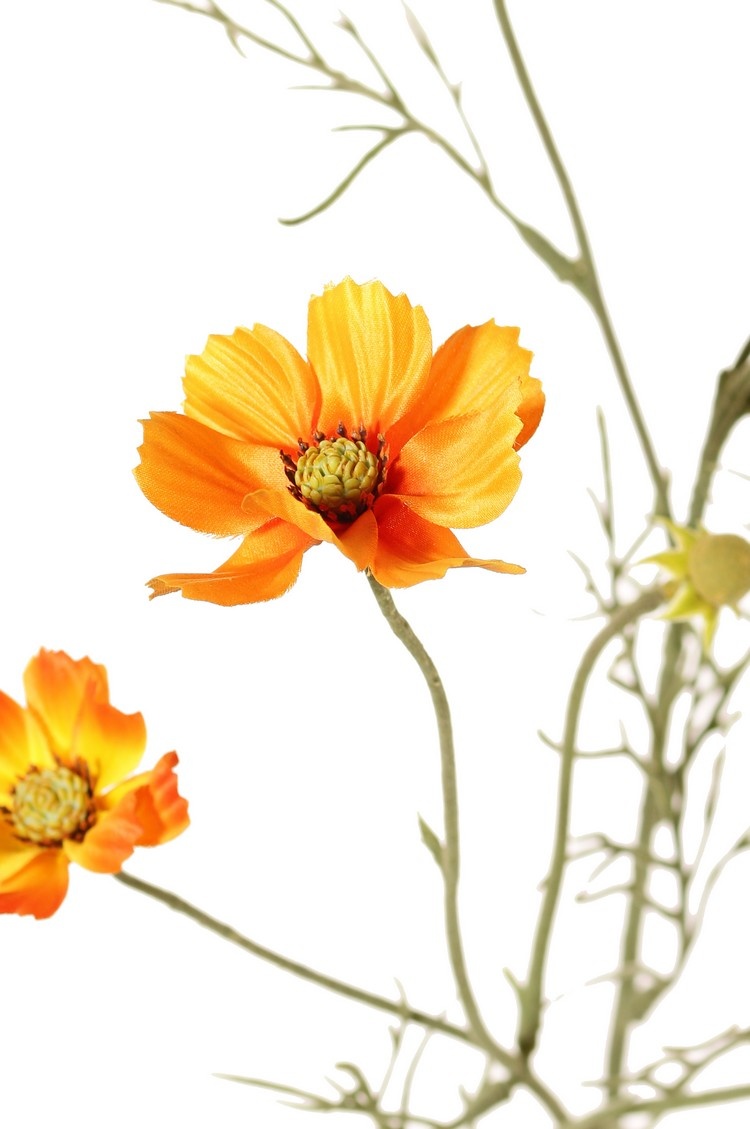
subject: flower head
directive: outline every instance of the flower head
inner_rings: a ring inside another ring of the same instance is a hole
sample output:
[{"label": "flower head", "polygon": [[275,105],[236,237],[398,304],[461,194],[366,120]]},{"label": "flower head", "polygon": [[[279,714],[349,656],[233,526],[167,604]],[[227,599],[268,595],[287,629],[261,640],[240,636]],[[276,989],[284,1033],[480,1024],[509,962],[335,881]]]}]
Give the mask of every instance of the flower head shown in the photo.
[{"label": "flower head", "polygon": [[141,713],[126,715],[110,705],[106,669],[87,658],[73,660],[65,653],[42,650],[27,666],[24,676],[28,705],[25,709],[0,691],[0,911],[48,917],[58,909],[67,891],[70,861],[100,873],[117,873],[136,846],[157,845],[177,836],[188,825],[187,802],[178,795],[174,752],[164,754],[152,770],[123,780],[140,762],[147,738]]},{"label": "flower head", "polygon": [[444,575],[448,568],[475,565],[497,572],[524,572],[521,567],[498,560],[472,560],[450,529],[479,526],[496,518],[512,500],[520,481],[517,451],[535,431],[545,404],[540,382],[529,375],[530,353],[518,345],[518,331],[489,323],[456,331],[433,357],[430,328],[423,310],[374,281],[360,286],[348,278],[309,302],[307,362],[288,341],[264,325],[210,338],[202,355],[187,359],[184,413],[154,412],[145,424],[136,479],[149,500],[168,516],[199,531],[243,538],[238,550],[212,574],[165,574],[149,582],[154,595],[180,590],[185,597],[229,605],[278,597],[296,581],[305,550],[326,541],[387,587],[403,587]]},{"label": "flower head", "polygon": [[659,563],[675,578],[671,601],[664,614],[664,618],[675,620],[686,620],[698,615],[704,620],[703,637],[704,644],[707,649],[713,638],[720,609],[726,605],[736,611],[738,602],[750,589],[750,543],[735,534],[713,534],[701,529],[681,527],[667,521],[666,525],[676,543],[676,547],[651,556],[644,563]]}]

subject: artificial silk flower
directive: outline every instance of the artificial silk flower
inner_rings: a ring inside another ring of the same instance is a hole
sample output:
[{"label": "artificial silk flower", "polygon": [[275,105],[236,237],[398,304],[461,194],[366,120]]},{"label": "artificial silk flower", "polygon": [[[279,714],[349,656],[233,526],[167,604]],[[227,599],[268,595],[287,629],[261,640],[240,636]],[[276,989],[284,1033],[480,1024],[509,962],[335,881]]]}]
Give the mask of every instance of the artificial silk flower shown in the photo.
[{"label": "artificial silk flower", "polygon": [[261,325],[210,338],[202,355],[187,358],[184,413],[157,412],[146,421],[136,478],[146,497],[169,517],[205,534],[243,537],[239,547],[214,573],[169,573],[149,581],[153,596],[180,590],[185,597],[229,606],[279,597],[297,580],[304,551],[322,542],[332,543],[361,570],[366,570],[386,587],[405,587],[444,575],[450,567],[479,566],[495,572],[520,573],[524,568],[498,560],[476,560],[469,556],[450,529],[476,527],[498,518],[515,494],[521,480],[517,451],[535,432],[545,404],[540,382],[529,375],[530,353],[518,345],[518,329],[498,327],[493,321],[456,331],[433,356],[430,328],[424,311],[376,281],[360,286],[348,278],[309,301],[307,360],[281,335]]},{"label": "artificial silk flower", "polygon": [[188,825],[187,803],[178,793],[174,770],[178,759],[175,752],[164,754],[152,770],[124,779],[136,767],[144,751],[146,736],[142,714],[124,714],[110,705],[106,669],[87,658],[72,660],[66,653],[42,650],[27,666],[24,677],[28,706],[24,708],[0,691],[0,912],[27,914],[46,919],[58,909],[67,891],[69,862],[75,862],[94,872],[117,873],[136,847],[162,844],[182,832]]},{"label": "artificial silk flower", "polygon": [[696,616],[703,619],[703,641],[706,648],[710,646],[715,631],[720,609],[726,606],[736,611],[739,600],[750,590],[750,543],[735,534],[714,534],[701,529],[692,529],[664,521],[677,547],[651,556],[644,562],[660,564],[673,578],[671,600],[663,615],[664,619],[687,620]]}]

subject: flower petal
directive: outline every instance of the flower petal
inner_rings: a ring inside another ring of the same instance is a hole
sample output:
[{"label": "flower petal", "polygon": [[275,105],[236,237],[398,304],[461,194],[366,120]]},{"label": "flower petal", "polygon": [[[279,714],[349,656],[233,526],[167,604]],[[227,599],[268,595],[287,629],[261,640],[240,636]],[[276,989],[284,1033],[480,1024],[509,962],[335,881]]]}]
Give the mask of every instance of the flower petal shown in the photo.
[{"label": "flower petal", "polygon": [[0,913],[30,914],[40,919],[49,917],[57,910],[64,899],[68,889],[68,861],[63,851],[55,848],[40,848],[26,864],[10,877],[0,882]]},{"label": "flower petal", "polygon": [[397,499],[386,495],[376,503],[374,511],[377,519],[379,536],[377,553],[371,571],[380,583],[388,587],[408,587],[424,580],[443,577],[449,568],[475,566],[497,572],[518,574],[526,571],[520,566],[497,560],[482,560],[469,557],[455,536],[448,530],[426,521]]},{"label": "flower petal", "polygon": [[532,354],[518,345],[519,329],[497,326],[493,320],[477,327],[467,326],[454,333],[438,350],[432,362],[428,384],[423,395],[410,413],[387,437],[394,457],[403,443],[423,427],[455,417],[486,411],[490,412],[501,411],[504,416],[509,409],[520,414],[526,396],[529,401],[527,410],[529,436],[538,422],[540,383],[528,375]]},{"label": "flower petal", "polygon": [[90,767],[95,793],[99,793],[131,773],[141,760],[146,746],[146,727],[141,713],[125,714],[106,702],[97,701],[91,692],[87,691],[82,704],[70,752],[72,756],[82,758]]},{"label": "flower petal", "polygon": [[211,574],[164,574],[148,582],[152,590],[152,597],[178,591],[186,598],[206,601],[225,606],[257,602],[279,597],[293,585],[299,574],[303,552],[316,542],[301,530],[283,521],[273,519],[246,537],[237,550],[225,563]]},{"label": "flower petal", "polygon": [[322,402],[317,427],[327,435],[333,434],[341,421],[349,431],[363,425],[374,435],[384,432],[408,411],[422,394],[428,377],[432,346],[429,324],[422,307],[412,307],[405,295],[394,296],[378,281],[359,286],[348,278],[310,301],[308,327],[308,354],[322,390]]},{"label": "flower petal", "polygon": [[186,364],[184,413],[230,437],[270,446],[276,449],[294,447],[299,437],[309,438],[312,422],[317,414],[320,394],[315,377],[309,365],[284,337],[267,327],[257,324],[250,330],[239,327],[231,336],[211,335],[202,355],[189,357]]},{"label": "flower petal", "polygon": [[133,471],[140,487],[151,503],[174,520],[201,532],[225,536],[246,534],[264,520],[242,505],[243,498],[254,488],[269,481],[269,476],[277,475],[283,481],[283,469],[278,451],[231,438],[195,420],[175,412],[151,413],[150,419],[143,421],[144,441],[139,450],[142,463]]},{"label": "flower petal", "polygon": [[523,424],[522,429],[515,441],[515,449],[520,450],[534,434],[539,424],[545,405],[545,395],[542,389],[541,381],[529,375],[521,376],[521,402],[516,412]]},{"label": "flower petal", "polygon": [[260,490],[251,495],[249,499],[252,504],[260,508],[265,508],[268,514],[302,530],[314,543],[325,542],[333,544],[361,570],[369,567],[374,555],[377,542],[377,524],[371,511],[366,511],[350,524],[334,528],[325,521],[320,514],[308,508],[286,490]]},{"label": "flower petal", "polygon": [[64,840],[62,849],[70,860],[91,871],[99,873],[115,873],[120,870],[123,862],[131,855],[142,832],[141,826],[136,817],[137,803],[135,793],[130,793],[122,798],[112,810],[100,811],[93,827],[87,831],[82,841],[78,842],[71,839]]},{"label": "flower petal", "polygon": [[18,838],[10,821],[0,814],[0,891],[6,880],[23,868],[36,857],[39,852],[48,848],[41,847],[37,844]]},{"label": "flower petal", "polygon": [[108,703],[108,682],[105,668],[86,657],[75,661],[64,652],[54,652],[43,649],[28,665],[24,673],[24,683],[29,705],[44,725],[50,737],[54,752],[64,755],[70,751],[73,742],[74,730],[87,688],[93,700]]},{"label": "flower petal", "polygon": [[493,412],[479,412],[425,427],[405,444],[390,470],[387,482],[388,494],[398,497],[413,510],[428,521],[447,527],[464,528],[479,526],[497,518],[512,500],[521,482],[519,458],[514,449],[514,443],[521,428],[521,423],[510,402]]},{"label": "flower petal", "polygon": [[101,799],[106,810],[117,806],[122,797],[135,792],[135,816],[141,828],[141,833],[136,843],[137,846],[151,846],[166,842],[177,836],[189,825],[188,804],[179,794],[177,777],[173,770],[178,762],[177,753],[171,752],[161,757],[154,768],[124,782]]},{"label": "flower petal", "polygon": [[40,728],[31,713],[0,691],[0,804],[6,802],[2,797],[8,793],[17,779],[25,775],[32,765],[52,767],[54,762]]}]

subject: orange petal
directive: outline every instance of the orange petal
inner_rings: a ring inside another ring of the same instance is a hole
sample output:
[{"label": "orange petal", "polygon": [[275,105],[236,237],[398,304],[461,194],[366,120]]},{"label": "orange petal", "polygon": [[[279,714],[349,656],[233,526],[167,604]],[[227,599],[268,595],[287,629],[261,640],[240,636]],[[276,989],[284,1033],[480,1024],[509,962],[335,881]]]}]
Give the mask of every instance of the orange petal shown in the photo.
[{"label": "orange petal", "polygon": [[377,542],[377,524],[371,512],[367,510],[349,525],[339,525],[335,529],[324,520],[319,513],[309,509],[286,490],[260,490],[249,496],[249,502],[260,508],[265,508],[268,514],[302,530],[315,542],[327,542],[333,544],[356,565],[360,571],[368,567],[372,561]]},{"label": "orange petal", "polygon": [[64,652],[53,652],[42,649],[28,665],[24,673],[24,682],[28,703],[45,726],[51,740],[54,751],[64,755],[71,750],[76,722],[88,687],[88,692],[95,701],[108,702],[108,687],[106,669],[102,666],[94,663],[87,657],[75,661]]},{"label": "orange petal", "polygon": [[70,753],[81,758],[90,766],[95,793],[99,793],[131,773],[141,760],[146,744],[146,727],[141,713],[125,714],[106,702],[99,702],[87,691],[82,704]]},{"label": "orange petal", "polygon": [[404,442],[426,425],[477,412],[517,411],[523,400],[522,389],[525,381],[529,380],[528,372],[532,354],[518,345],[519,330],[511,327],[501,327],[490,321],[478,327],[467,326],[454,333],[438,350],[433,360],[428,384],[423,395],[410,414],[387,436],[393,458]]},{"label": "orange petal", "polygon": [[178,762],[177,753],[171,752],[160,758],[153,770],[141,774],[126,781],[102,798],[103,806],[108,809],[117,805],[122,797],[131,792],[135,792],[135,817],[141,827],[141,833],[136,843],[137,846],[152,846],[168,841],[181,833],[189,825],[188,804],[179,794],[177,777],[173,770]]},{"label": "orange petal", "polygon": [[278,451],[230,438],[197,421],[176,413],[151,413],[150,419],[143,421],[144,441],[139,450],[142,463],[133,471],[141,490],[154,505],[169,517],[198,531],[223,536],[245,534],[260,523],[241,503],[249,491],[277,477],[283,482],[283,469]]},{"label": "orange petal", "polygon": [[269,446],[276,449],[294,447],[300,437],[309,438],[319,403],[319,389],[311,368],[288,341],[276,332],[262,325],[255,325],[252,330],[239,328],[230,336],[211,336],[202,355],[188,357],[184,382],[185,414],[231,437]]},{"label": "orange petal", "polygon": [[165,574],[151,580],[152,597],[179,590],[185,598],[207,601],[225,606],[257,602],[278,597],[288,590],[296,580],[300,570],[303,552],[315,542],[300,529],[274,518],[264,526],[245,537],[237,551],[212,574]]},{"label": "orange petal", "polygon": [[0,882],[0,913],[30,914],[40,919],[49,917],[57,910],[64,899],[68,886],[68,861],[63,851],[55,848],[41,848],[22,869],[18,870],[13,876]]},{"label": "orange petal", "polygon": [[54,766],[54,760],[50,754],[42,733],[30,712],[23,708],[7,695],[0,691],[0,803],[8,802],[1,797],[8,793],[18,778],[24,776],[31,766]]},{"label": "orange petal", "polygon": [[538,379],[528,375],[521,379],[521,390],[522,400],[516,412],[524,425],[515,442],[515,449],[518,450],[528,442],[535,432],[543,414],[545,403],[545,397],[541,383]]},{"label": "orange petal", "polygon": [[428,376],[432,348],[429,324],[422,307],[412,307],[405,295],[393,296],[380,282],[374,281],[361,286],[348,278],[310,301],[308,327],[308,354],[321,388],[323,398],[317,427],[327,435],[333,434],[340,421],[349,431],[363,424],[372,435],[382,433],[409,410],[422,393]]},{"label": "orange petal", "polygon": [[14,832],[13,826],[7,818],[0,814],[0,890],[2,890],[4,882],[26,866],[42,851],[47,849],[31,842],[19,839]]},{"label": "orange petal", "polygon": [[405,444],[390,470],[387,482],[388,494],[399,498],[426,520],[446,527],[465,528],[482,525],[498,517],[514,497],[521,480],[518,455],[514,452],[514,443],[522,425],[510,403],[492,412],[480,412],[427,426]]},{"label": "orange petal", "polygon": [[408,587],[424,580],[442,578],[449,568],[475,566],[498,572],[519,574],[525,571],[521,566],[497,560],[480,560],[469,557],[455,536],[448,530],[424,520],[396,498],[385,496],[376,503],[374,511],[378,522],[379,542],[372,573],[381,584],[388,587]]},{"label": "orange petal", "polygon": [[136,817],[137,804],[135,794],[131,793],[122,798],[112,810],[100,811],[93,827],[88,830],[80,843],[70,839],[64,840],[62,848],[69,859],[89,870],[99,873],[117,873],[121,868],[122,864],[132,853],[142,831],[141,826]]}]

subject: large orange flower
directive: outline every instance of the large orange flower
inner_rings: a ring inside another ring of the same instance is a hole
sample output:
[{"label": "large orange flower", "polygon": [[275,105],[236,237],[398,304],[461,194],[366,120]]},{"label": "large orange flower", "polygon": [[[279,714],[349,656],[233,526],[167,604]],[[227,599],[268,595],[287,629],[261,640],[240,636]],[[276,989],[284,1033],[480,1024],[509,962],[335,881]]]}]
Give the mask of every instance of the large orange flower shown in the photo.
[{"label": "large orange flower", "polygon": [[448,568],[476,565],[498,572],[524,572],[517,564],[470,558],[450,529],[479,526],[496,518],[512,500],[521,479],[517,451],[536,430],[545,402],[539,381],[529,375],[530,353],[518,345],[518,331],[489,323],[456,331],[433,357],[430,327],[423,310],[374,281],[360,286],[348,278],[309,302],[308,362],[281,335],[261,325],[209,338],[204,354],[187,359],[184,413],[154,412],[147,422],[136,479],[149,500],[170,517],[201,532],[244,538],[232,556],[212,574],[164,574],[149,582],[154,595],[180,590],[185,597],[229,605],[279,597],[297,580],[303,553],[313,545],[329,541],[386,587],[403,587],[444,575]]},{"label": "large orange flower", "polygon": [[70,861],[100,873],[117,873],[136,846],[158,845],[178,835],[188,825],[187,802],[179,796],[174,768],[178,758],[174,752],[164,754],[152,770],[117,783],[137,766],[144,751],[146,736],[142,714],[125,715],[110,705],[106,669],[87,658],[72,660],[66,653],[41,650],[28,666],[23,677],[29,706],[25,709],[0,691],[0,911],[48,917],[58,909],[67,891]]}]

